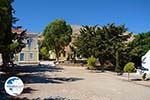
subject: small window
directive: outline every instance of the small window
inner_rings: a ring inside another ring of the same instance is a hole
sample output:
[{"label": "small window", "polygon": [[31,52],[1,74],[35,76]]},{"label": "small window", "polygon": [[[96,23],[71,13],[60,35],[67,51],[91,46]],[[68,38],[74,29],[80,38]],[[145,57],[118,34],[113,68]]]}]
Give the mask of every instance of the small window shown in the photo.
[{"label": "small window", "polygon": [[27,41],[28,48],[32,48],[32,38],[29,38]]},{"label": "small window", "polygon": [[30,53],[30,60],[33,60],[34,56],[33,58],[33,53]]},{"label": "small window", "polygon": [[63,52],[63,57],[66,57],[66,51]]},{"label": "small window", "polygon": [[59,53],[59,57],[61,57],[61,53]]},{"label": "small window", "polygon": [[24,61],[24,53],[20,53],[20,61]]}]

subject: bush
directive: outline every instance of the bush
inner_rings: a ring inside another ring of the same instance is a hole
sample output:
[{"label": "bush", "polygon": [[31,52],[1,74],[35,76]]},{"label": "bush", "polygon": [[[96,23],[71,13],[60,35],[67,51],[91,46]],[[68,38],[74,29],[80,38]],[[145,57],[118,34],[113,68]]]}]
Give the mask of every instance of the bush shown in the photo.
[{"label": "bush", "polygon": [[146,75],[148,74],[144,73],[142,76],[142,80],[145,80],[146,79]]},{"label": "bush", "polygon": [[124,72],[130,72],[128,73],[135,72],[135,66],[133,65],[136,65],[132,62],[128,62],[124,67]]},{"label": "bush", "polygon": [[124,72],[127,72],[128,74],[128,81],[129,79],[129,73],[134,72],[136,71],[135,64],[132,62],[128,62],[124,67]]},{"label": "bush", "polygon": [[88,69],[94,69],[94,67],[96,63],[96,58],[92,56],[90,57],[89,57],[87,61]]}]

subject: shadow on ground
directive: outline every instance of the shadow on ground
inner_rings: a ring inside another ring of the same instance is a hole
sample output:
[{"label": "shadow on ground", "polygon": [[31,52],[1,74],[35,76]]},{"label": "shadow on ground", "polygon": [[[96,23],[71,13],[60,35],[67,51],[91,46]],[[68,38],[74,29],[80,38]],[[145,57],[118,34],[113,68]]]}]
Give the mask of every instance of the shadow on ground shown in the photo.
[{"label": "shadow on ground", "polygon": [[[4,89],[4,84],[7,79],[12,76],[17,76],[23,80],[24,84],[30,84],[43,83],[47,84],[45,83],[59,84],[63,84],[65,82],[74,82],[79,80],[83,80],[83,78],[73,77],[50,77],[45,75],[44,73],[47,72],[62,72],[63,68],[51,66],[17,66],[19,67],[14,67],[12,70],[13,74],[0,74],[0,100],[29,100],[28,98],[22,98],[12,99],[12,98],[10,99],[10,96],[7,94],[6,93]],[[24,89],[23,94],[28,93],[32,93],[34,91],[39,91],[31,88],[32,87],[28,87]],[[71,99],[54,98],[56,99],[50,98],[48,99],[44,99],[47,100],[69,100]],[[38,99],[32,99],[35,100],[42,100],[37,98]],[[11,70],[10,71],[11,73]]]},{"label": "shadow on ground", "polygon": [[76,99],[71,99],[64,97],[58,97],[60,96],[54,97],[50,96],[50,97],[43,99],[37,98],[33,99],[29,99],[25,97],[23,98],[11,98],[11,100],[78,100]]},{"label": "shadow on ground", "polygon": [[83,78],[71,77],[55,77],[51,78],[43,73],[46,72],[62,72],[63,69],[64,71],[64,69],[60,67],[46,66],[19,66],[19,67],[15,69],[15,73],[16,72],[20,74],[15,75],[22,79],[24,83],[32,84],[35,83],[52,83],[59,84],[65,82],[72,82],[80,80],[83,80]]},{"label": "shadow on ground", "polygon": [[9,76],[10,75],[2,74],[0,76],[0,100],[9,100],[7,99],[8,95],[6,93],[4,88],[4,84],[6,80]]},{"label": "shadow on ground", "polygon": [[51,78],[47,76],[42,74],[43,73],[36,73],[34,74],[28,74],[16,75],[19,77],[23,80],[23,82],[27,84],[42,83],[47,83],[60,84],[66,82],[72,82],[80,80],[83,80],[83,78],[71,77],[53,77]]},{"label": "shadow on ground", "polygon": [[38,66],[40,65],[33,65],[31,66],[19,66],[14,68],[13,70],[16,72],[23,73],[27,73],[40,72],[60,72],[64,69],[60,67],[51,66],[45,65]]},{"label": "shadow on ground", "polygon": [[38,91],[35,89],[30,88],[32,87],[28,87],[24,88],[24,89],[22,93],[23,94],[28,93],[32,93],[34,91]]},{"label": "shadow on ground", "polygon": [[144,81],[141,79],[131,79],[131,81]]},{"label": "shadow on ground", "polygon": [[150,78],[145,79],[145,80],[140,79],[136,78],[138,79],[131,79],[131,81],[150,81]]}]

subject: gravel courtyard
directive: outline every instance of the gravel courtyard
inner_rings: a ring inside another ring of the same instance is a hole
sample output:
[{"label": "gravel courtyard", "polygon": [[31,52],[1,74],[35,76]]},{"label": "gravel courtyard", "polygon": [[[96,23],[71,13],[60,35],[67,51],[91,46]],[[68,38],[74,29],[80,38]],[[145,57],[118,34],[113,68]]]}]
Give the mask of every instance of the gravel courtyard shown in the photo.
[{"label": "gravel courtyard", "polygon": [[[19,97],[19,98],[23,98],[25,97],[29,99],[32,99],[41,98],[37,100],[41,100],[50,97],[55,97],[62,98],[61,100],[150,100],[150,87],[137,84],[135,84],[139,82],[128,82],[125,77],[116,76],[115,73],[107,72],[103,73],[99,72],[94,72],[84,69],[86,68],[80,67],[71,67],[49,68],[49,66],[45,67],[35,67],[34,65],[33,69],[26,72],[25,71],[20,74],[20,76],[23,80],[25,83],[25,87],[24,91]],[[147,81],[146,84],[150,85],[150,81]],[[66,99],[62,99],[65,98],[68,98]],[[52,100],[54,99],[49,99]],[[60,99],[55,99],[58,100]]]}]

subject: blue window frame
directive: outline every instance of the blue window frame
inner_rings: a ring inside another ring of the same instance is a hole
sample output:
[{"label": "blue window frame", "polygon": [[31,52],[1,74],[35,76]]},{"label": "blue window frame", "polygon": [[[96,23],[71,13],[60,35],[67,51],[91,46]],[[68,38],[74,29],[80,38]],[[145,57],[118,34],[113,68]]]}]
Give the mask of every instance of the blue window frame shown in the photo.
[{"label": "blue window frame", "polygon": [[29,53],[31,54],[28,56],[30,56],[30,60],[33,60],[34,56],[33,53]]},{"label": "blue window frame", "polygon": [[24,53],[20,53],[20,61],[24,61]]}]

